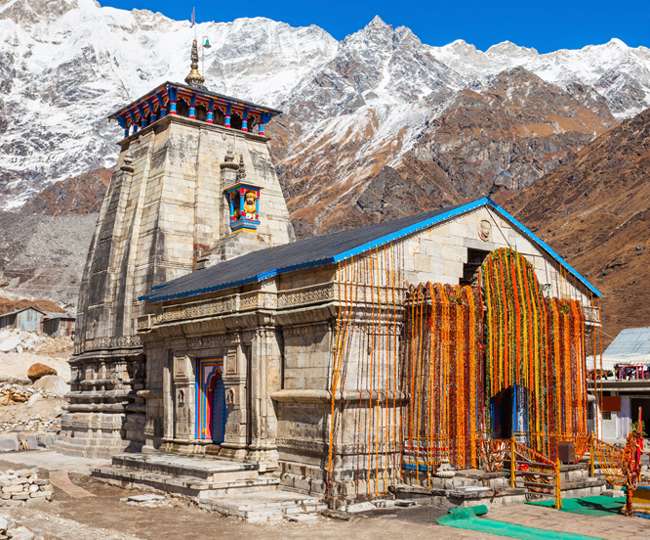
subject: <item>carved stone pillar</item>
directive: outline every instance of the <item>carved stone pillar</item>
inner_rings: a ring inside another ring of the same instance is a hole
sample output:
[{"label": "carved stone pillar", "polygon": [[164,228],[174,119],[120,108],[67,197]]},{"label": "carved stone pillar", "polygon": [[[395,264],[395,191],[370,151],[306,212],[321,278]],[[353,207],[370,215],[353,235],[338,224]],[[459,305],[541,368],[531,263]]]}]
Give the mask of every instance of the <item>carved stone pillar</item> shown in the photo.
[{"label": "carved stone pillar", "polygon": [[251,405],[251,441],[249,447],[248,459],[259,463],[262,470],[274,469],[278,467],[278,453],[276,441],[277,429],[277,420],[271,394],[281,388],[281,352],[277,335],[275,328],[270,326],[259,326],[253,339],[251,354],[251,375],[250,379]]},{"label": "carved stone pillar", "polygon": [[172,382],[172,397],[174,409],[174,439],[188,442],[194,440],[194,405],[193,401],[194,372],[192,368],[192,360],[186,355],[173,357]]},{"label": "carved stone pillar", "polygon": [[241,460],[246,459],[246,454],[248,422],[247,391],[246,385],[248,365],[247,359],[243,349],[240,337],[237,333],[228,349],[224,362],[224,369],[223,380],[226,392],[226,402],[228,413],[224,439],[219,455],[224,457]]}]

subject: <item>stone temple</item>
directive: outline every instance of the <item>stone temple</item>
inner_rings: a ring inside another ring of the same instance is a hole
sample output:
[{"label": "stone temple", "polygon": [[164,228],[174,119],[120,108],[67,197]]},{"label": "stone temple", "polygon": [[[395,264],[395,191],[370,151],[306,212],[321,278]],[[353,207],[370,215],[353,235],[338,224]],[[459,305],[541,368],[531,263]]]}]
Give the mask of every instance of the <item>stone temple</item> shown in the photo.
[{"label": "stone temple", "polygon": [[[85,455],[107,456],[126,448],[137,449],[143,444],[144,400],[136,394],[144,389],[146,365],[142,343],[135,322],[143,313],[143,303],[137,299],[153,286],[211,264],[258,249],[286,243],[294,238],[282,192],[269,153],[264,126],[278,111],[207,91],[197,76],[197,62],[195,58],[186,84],[165,83],[110,116],[125,129],[117,165],[104,200],[82,278],[79,305],[82,320],[77,321],[74,357],[71,361],[74,388],[63,424],[62,448]],[[258,206],[263,204],[264,220],[259,220]]]},{"label": "stone temple", "polygon": [[582,459],[593,413],[586,391],[585,355],[588,338],[599,325],[599,291],[530,230],[489,198],[351,230],[295,241],[283,196],[268,150],[266,125],[279,111],[208,91],[198,70],[195,43],[192,69],[184,84],[166,83],[111,115],[124,129],[119,161],[104,201],[82,281],[72,372],[73,380],[59,448],[82,455],[113,457],[113,466],[95,471],[98,476],[128,484],[146,484],[207,501],[214,496],[258,489],[283,489],[324,498],[335,508],[354,500],[381,497],[408,484],[431,488],[450,471],[501,471],[499,442],[505,440],[567,465]]}]

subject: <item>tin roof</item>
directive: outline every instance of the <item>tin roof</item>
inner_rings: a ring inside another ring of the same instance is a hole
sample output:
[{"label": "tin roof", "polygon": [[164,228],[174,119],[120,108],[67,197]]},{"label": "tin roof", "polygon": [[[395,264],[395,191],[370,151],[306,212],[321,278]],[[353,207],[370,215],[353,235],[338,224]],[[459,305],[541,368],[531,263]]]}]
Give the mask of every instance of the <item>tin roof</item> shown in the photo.
[{"label": "tin roof", "polygon": [[139,299],[155,302],[191,297],[269,279],[281,274],[303,269],[319,267],[337,263],[421,231],[482,207],[487,207],[493,210],[561,265],[595,296],[601,296],[600,291],[574,269],[549,246],[500,206],[489,198],[485,197],[441,210],[424,212],[391,221],[310,238],[253,252],[194,272],[162,284],[153,286],[151,292]]},{"label": "tin roof", "polygon": [[621,331],[605,350],[603,354],[609,357],[630,357],[646,355],[650,361],[650,327],[643,327],[639,328],[628,328]]}]

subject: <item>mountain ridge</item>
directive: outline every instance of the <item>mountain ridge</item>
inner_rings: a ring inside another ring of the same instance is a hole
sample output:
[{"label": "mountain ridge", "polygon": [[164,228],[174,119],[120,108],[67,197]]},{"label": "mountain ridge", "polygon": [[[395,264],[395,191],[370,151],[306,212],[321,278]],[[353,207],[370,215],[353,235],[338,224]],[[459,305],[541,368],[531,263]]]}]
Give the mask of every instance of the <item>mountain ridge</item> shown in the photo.
[{"label": "mountain ridge", "polygon": [[[392,27],[378,17],[340,41],[316,25],[297,27],[267,18],[243,18],[228,22],[201,22],[193,30],[188,21],[177,21],[147,10],[128,11],[102,6],[92,0],[0,0],[0,205],[4,234],[0,236],[0,285],[38,295],[50,292],[73,304],[80,271],[109,170],[117,154],[120,129],[105,119],[111,112],[167,80],[182,81],[187,72],[192,37],[208,36],[213,46],[205,51],[202,68],[210,89],[284,110],[269,126],[271,151],[298,236],[306,236],[454,204],[463,198],[528,189],[568,163],[573,163],[585,146],[650,105],[650,48],[628,46],[616,38],[604,44],[542,53],[504,40],[483,51],[462,40],[439,46],[423,43],[409,27]],[[59,237],[77,234],[78,240],[66,246]],[[55,269],[61,283],[57,283],[48,269]]]},{"label": "mountain ridge", "polygon": [[624,327],[650,324],[650,292],[645,285],[650,279],[650,241],[647,234],[650,229],[650,116],[650,109],[605,132],[580,150],[571,161],[558,167],[530,187],[517,193],[499,193],[500,201],[552,245],[603,292],[605,328],[608,342]]},{"label": "mountain ridge", "polygon": [[[219,92],[293,110],[318,84],[339,88],[338,100],[324,104],[321,111],[296,120],[303,122],[297,136],[309,138],[330,128],[333,134],[375,114],[378,127],[365,151],[380,151],[394,142],[398,148],[391,167],[410,146],[427,122],[437,117],[457,92],[487,84],[490,76],[522,66],[546,81],[564,88],[575,83],[585,84],[605,98],[616,119],[627,118],[650,104],[650,48],[630,48],[616,38],[605,44],[541,54],[507,41],[493,45],[485,52],[458,40],[442,47],[423,43],[408,27],[392,27],[376,16],[365,27],[339,41],[317,25],[297,27],[262,17],[236,19],[230,22],[203,22],[196,25],[196,34],[209,36],[214,46],[205,53],[205,75],[210,86]],[[93,0],[6,0],[0,3],[0,29],[4,38],[0,43],[0,85],[5,92],[0,108],[0,208],[18,207],[46,184],[114,163],[119,130],[104,120],[111,111],[168,79],[181,81],[187,68],[191,39],[195,32],[188,21],[178,21],[148,10],[127,11],[103,6]],[[332,66],[331,61],[349,61],[346,84],[344,71]],[[383,73],[373,73],[372,62],[383,54]],[[411,62],[387,55],[391,46],[399,54],[411,55]],[[363,101],[372,109],[372,113],[360,106]],[[399,70],[408,64],[412,72]],[[365,96],[356,91],[364,87]]]}]

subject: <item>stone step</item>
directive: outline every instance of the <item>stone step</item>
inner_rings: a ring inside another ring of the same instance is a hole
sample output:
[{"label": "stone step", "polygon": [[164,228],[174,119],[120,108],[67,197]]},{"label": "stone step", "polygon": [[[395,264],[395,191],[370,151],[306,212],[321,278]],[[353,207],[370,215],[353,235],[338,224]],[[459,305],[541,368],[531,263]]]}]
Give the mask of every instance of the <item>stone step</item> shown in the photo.
[{"label": "stone step", "polygon": [[254,479],[258,477],[258,466],[254,464],[237,462],[214,458],[190,457],[165,454],[120,454],[112,457],[112,466],[121,470],[147,473],[189,477],[210,482],[218,481],[226,475],[229,481]]},{"label": "stone step", "polygon": [[298,520],[305,516],[314,516],[326,509],[326,505],[318,498],[281,490],[263,490],[243,497],[238,495],[225,497],[211,496],[200,496],[198,505],[205,510],[216,512],[223,515],[236,517],[252,523],[279,522],[285,519]]},{"label": "stone step", "polygon": [[222,473],[207,480],[181,474],[171,474],[111,466],[97,468],[92,471],[92,476],[123,487],[130,487],[145,486],[167,492],[194,498],[198,498],[204,495],[211,496],[217,496],[235,493],[252,493],[262,489],[275,489],[279,484],[279,479],[268,476],[249,478],[239,478],[228,473]]}]

